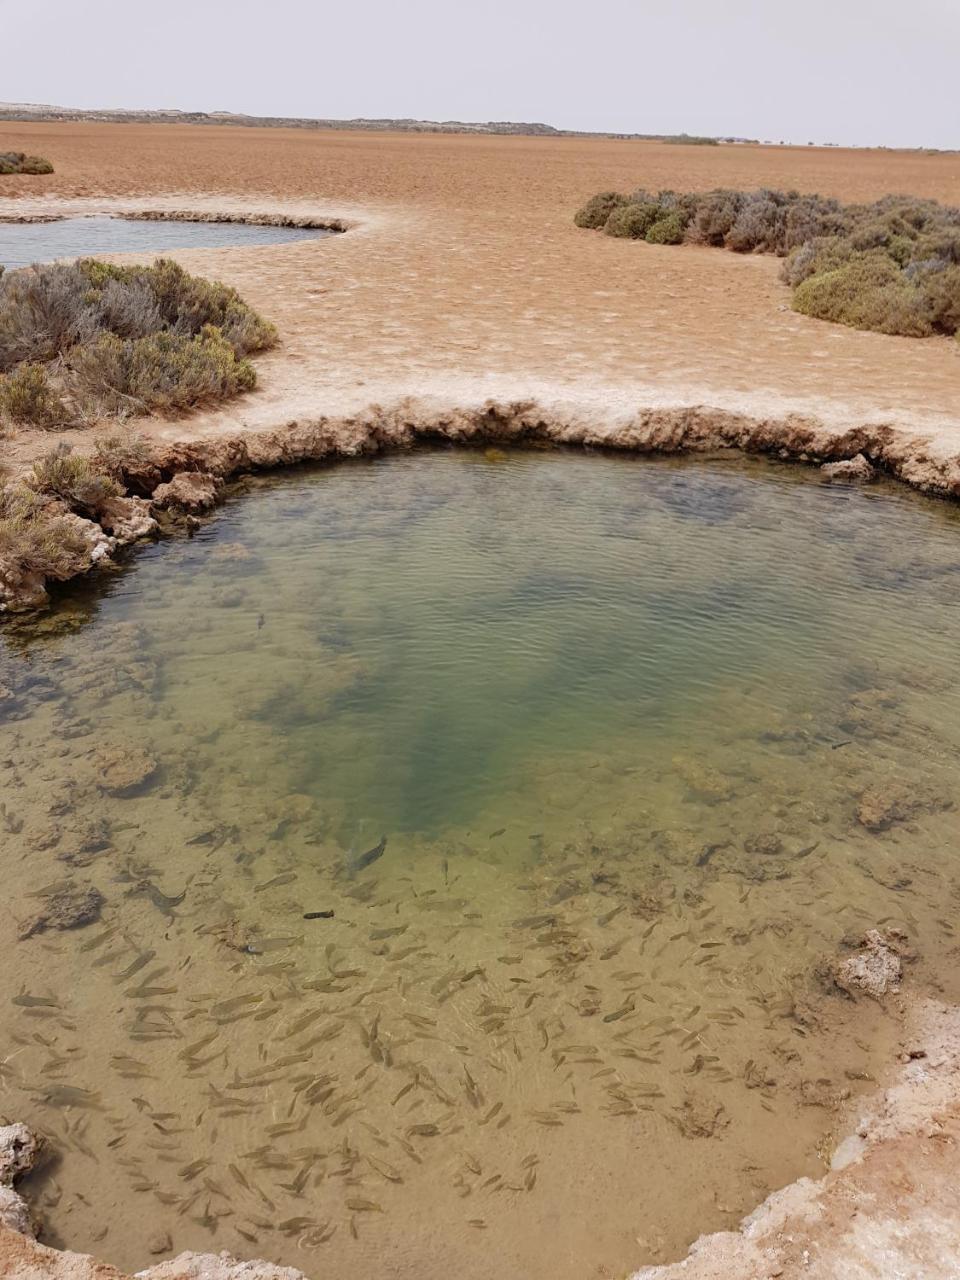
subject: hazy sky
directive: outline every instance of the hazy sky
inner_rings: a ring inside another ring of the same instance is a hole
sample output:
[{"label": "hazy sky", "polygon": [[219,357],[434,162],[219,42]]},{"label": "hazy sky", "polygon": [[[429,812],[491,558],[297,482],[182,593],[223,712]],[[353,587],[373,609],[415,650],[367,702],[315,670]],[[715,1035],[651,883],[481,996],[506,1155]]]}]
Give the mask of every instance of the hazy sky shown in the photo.
[{"label": "hazy sky", "polygon": [[960,0],[596,0],[320,0],[8,0],[0,0],[1,99],[86,107],[171,107],[275,115],[543,121],[560,127],[634,132],[688,132],[819,142],[960,147]]}]

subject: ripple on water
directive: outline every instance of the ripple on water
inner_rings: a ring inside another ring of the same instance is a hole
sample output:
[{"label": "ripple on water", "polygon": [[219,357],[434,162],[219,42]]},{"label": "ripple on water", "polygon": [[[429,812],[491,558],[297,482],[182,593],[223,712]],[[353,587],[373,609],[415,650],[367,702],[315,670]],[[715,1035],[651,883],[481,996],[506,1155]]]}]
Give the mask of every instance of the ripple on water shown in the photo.
[{"label": "ripple on water", "polygon": [[[871,1082],[897,1030],[884,1009],[824,994],[815,969],[842,941],[881,921],[904,928],[922,953],[911,982],[942,981],[953,938],[958,616],[958,513],[893,488],[847,489],[770,465],[440,450],[252,481],[194,539],[145,549],[128,569],[64,595],[59,618],[75,629],[11,635],[4,651],[4,874],[3,1110],[46,1131],[64,1159],[33,1190],[53,1237],[129,1267],[143,1264],[144,1221],[169,1233],[175,1248],[226,1248],[342,1275],[389,1263],[398,1275],[581,1277],[602,1264],[615,1274],[677,1253],[697,1232],[730,1224],[775,1185],[817,1169],[840,1103]],[[71,932],[55,928],[64,888],[101,918]],[[17,926],[47,915],[50,924],[18,942]],[[870,829],[856,815],[863,792],[871,792]]]}]

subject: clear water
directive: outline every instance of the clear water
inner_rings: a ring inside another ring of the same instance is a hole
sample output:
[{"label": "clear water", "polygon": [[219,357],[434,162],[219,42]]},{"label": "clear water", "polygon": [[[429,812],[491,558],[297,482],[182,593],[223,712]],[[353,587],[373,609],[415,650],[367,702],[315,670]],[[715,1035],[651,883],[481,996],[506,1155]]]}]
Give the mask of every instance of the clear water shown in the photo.
[{"label": "clear water", "polygon": [[[777,1184],[820,1170],[845,1099],[875,1085],[896,1035],[896,1020],[880,1006],[825,994],[815,972],[850,937],[879,923],[905,928],[920,955],[908,982],[954,996],[959,713],[960,521],[957,510],[881,484],[864,490],[825,485],[812,473],[732,459],[670,462],[569,454],[439,451],[251,480],[195,537],[144,548],[113,576],[65,593],[56,612],[34,629],[8,631],[0,660],[5,898],[0,1073],[4,1111],[46,1131],[61,1160],[29,1189],[52,1238],[131,1268],[144,1265],[144,1237],[167,1232],[171,1248],[231,1248],[320,1272],[428,1277],[580,1277],[674,1257],[698,1231],[730,1225]],[[29,931],[69,887],[103,894],[100,921],[73,930]],[[883,831],[857,820],[870,790],[900,805]],[[146,753],[156,770],[125,791],[117,769]]]},{"label": "clear water", "polygon": [[267,226],[225,222],[201,222],[127,219],[120,217],[78,217],[43,223],[20,224],[0,223],[0,265],[10,269],[27,266],[33,263],[100,254],[135,253],[161,253],[179,249],[237,247],[279,244],[326,237],[337,233],[325,229]]}]

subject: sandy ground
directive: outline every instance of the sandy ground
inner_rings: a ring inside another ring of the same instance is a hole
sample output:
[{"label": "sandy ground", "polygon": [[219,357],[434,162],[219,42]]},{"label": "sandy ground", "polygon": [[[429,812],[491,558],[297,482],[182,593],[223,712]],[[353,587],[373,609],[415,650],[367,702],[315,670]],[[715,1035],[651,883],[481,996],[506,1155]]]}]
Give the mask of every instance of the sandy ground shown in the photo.
[{"label": "sandy ground", "polygon": [[255,394],[216,413],[151,428],[167,438],[279,427],[291,419],[347,413],[409,397],[462,408],[491,397],[573,408],[603,422],[647,407],[706,405],[762,416],[802,413],[836,424],[885,422],[935,439],[944,451],[960,444],[960,346],[945,339],[914,340],[854,331],[794,314],[775,259],[617,241],[573,227],[572,212],[586,196],[601,188],[777,185],[861,200],[903,190],[960,204],[960,166],[952,155],[756,147],[706,148],[613,140],[453,137],[182,127],[4,123],[0,128],[0,147],[26,147],[51,157],[58,171],[50,177],[4,179],[0,215],[58,208],[97,211],[113,207],[276,210],[280,208],[344,218],[353,228],[343,237],[280,247],[178,253],[188,267],[226,279],[280,325],[282,346],[258,362],[262,385]]}]

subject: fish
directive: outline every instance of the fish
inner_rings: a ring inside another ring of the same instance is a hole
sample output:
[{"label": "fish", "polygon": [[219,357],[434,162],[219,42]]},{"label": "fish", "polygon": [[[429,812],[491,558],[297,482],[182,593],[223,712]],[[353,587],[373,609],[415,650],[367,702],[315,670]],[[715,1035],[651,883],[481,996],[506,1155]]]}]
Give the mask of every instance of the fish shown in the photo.
[{"label": "fish", "polygon": [[326,919],[334,918],[336,912],[332,909],[325,910],[313,911],[304,913],[302,918],[305,920]]},{"label": "fish", "polygon": [[297,878],[297,874],[292,872],[280,874],[265,882],[254,887],[254,892],[257,893],[276,887],[294,882]]},{"label": "fish", "polygon": [[178,895],[172,896],[164,894],[152,881],[144,878],[139,880],[123,895],[128,898],[138,896],[147,896],[153,905],[166,914],[172,914],[172,908],[178,906],[185,900],[186,888]]},{"label": "fish", "polygon": [[351,878],[374,863],[384,854],[387,843],[387,836],[383,835],[376,846],[354,857],[347,857],[347,870]]}]

